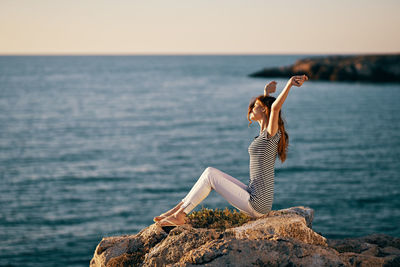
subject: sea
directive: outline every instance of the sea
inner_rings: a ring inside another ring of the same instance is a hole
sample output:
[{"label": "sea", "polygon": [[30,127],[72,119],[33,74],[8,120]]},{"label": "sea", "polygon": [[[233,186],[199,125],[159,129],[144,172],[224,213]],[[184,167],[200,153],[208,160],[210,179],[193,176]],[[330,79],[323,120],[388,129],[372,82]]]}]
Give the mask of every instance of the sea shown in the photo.
[{"label": "sea", "polygon": [[[277,82],[277,91],[272,95],[277,97],[291,77],[252,78],[247,75],[265,68],[291,65],[298,59],[318,55],[114,55],[60,56],[0,56],[0,266],[88,266],[96,247],[103,237],[135,234],[153,223],[153,218],[181,202],[207,166],[217,168],[247,184],[249,180],[249,161],[248,146],[259,133],[259,123],[248,125],[247,110],[250,99],[263,93],[264,85],[273,80]],[[276,159],[273,210],[304,206],[314,210],[313,229],[329,239],[356,237],[377,233],[400,237],[400,84],[322,81],[311,79],[299,87],[292,87],[282,108],[289,144],[286,162]],[[236,209],[214,190],[194,209]]]}]

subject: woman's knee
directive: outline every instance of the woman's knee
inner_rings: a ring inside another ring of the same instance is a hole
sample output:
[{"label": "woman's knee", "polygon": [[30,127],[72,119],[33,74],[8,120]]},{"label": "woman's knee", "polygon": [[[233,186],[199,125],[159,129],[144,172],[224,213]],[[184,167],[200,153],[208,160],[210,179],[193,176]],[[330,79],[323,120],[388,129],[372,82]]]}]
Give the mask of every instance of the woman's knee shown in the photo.
[{"label": "woman's knee", "polygon": [[207,176],[211,174],[216,172],[217,169],[213,167],[208,167],[204,170],[203,174]]},{"label": "woman's knee", "polygon": [[214,179],[216,175],[215,175],[218,170],[216,168],[212,167],[207,167],[203,172],[203,174],[201,176],[202,179],[205,179],[210,186],[213,187],[213,177]]},{"label": "woman's knee", "polygon": [[209,166],[205,169],[205,171],[210,172],[217,170],[216,169],[216,168]]}]

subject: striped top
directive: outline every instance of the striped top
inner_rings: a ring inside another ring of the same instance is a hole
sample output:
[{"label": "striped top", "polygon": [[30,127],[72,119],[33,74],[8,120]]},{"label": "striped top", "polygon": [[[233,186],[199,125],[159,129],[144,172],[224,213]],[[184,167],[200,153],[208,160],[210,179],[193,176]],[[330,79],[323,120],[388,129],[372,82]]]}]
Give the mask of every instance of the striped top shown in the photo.
[{"label": "striped top", "polygon": [[275,160],[278,154],[278,145],[281,135],[280,128],[274,137],[269,137],[266,128],[262,133],[253,140],[248,149],[250,157],[250,177],[247,189],[250,195],[249,201],[252,207],[258,212],[264,214],[268,213],[271,210],[272,206],[274,191],[274,170]]}]

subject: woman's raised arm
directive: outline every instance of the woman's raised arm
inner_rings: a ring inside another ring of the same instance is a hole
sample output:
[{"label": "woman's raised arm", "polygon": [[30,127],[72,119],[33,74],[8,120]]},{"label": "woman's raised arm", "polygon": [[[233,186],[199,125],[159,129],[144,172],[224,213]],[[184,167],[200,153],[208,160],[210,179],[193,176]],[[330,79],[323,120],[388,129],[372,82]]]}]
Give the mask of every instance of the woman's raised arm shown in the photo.
[{"label": "woman's raised arm", "polygon": [[285,87],[273,103],[271,109],[279,111],[281,108],[287,96],[292,85],[299,87],[306,81],[308,80],[308,77],[306,75],[302,75],[300,76],[292,76],[287,83]]},{"label": "woman's raised arm", "polygon": [[273,103],[271,107],[270,115],[267,130],[270,136],[274,136],[277,133],[278,129],[279,112],[287,96],[292,85],[299,87],[304,83],[304,81],[308,80],[308,78],[305,74],[301,76],[295,76],[291,77],[287,83],[287,84],[283,90]]}]

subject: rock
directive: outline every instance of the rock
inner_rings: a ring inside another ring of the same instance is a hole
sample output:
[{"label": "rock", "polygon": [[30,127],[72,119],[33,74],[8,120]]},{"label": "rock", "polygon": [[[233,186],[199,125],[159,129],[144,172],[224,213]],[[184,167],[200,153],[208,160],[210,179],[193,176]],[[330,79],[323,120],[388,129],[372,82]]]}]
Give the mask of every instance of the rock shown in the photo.
[{"label": "rock", "polygon": [[153,224],[134,235],[127,235],[103,238],[97,247],[90,263],[90,267],[101,266],[192,266],[196,265],[219,266],[395,266],[399,264],[400,258],[400,239],[386,235],[378,234],[369,235],[364,237],[339,240],[330,240],[315,232],[311,228],[314,212],[309,208],[300,206],[271,212],[260,218],[252,220],[238,227],[229,228],[224,231],[215,229],[195,228],[188,224],[176,227],[167,232],[162,228]]},{"label": "rock", "polygon": [[262,238],[266,235],[277,235],[281,237],[286,237],[293,238],[305,243],[318,245],[327,246],[326,238],[316,233],[310,228],[312,223],[313,215],[313,210],[302,207],[295,207],[297,208],[286,209],[278,211],[272,211],[265,216],[254,221],[249,222],[238,227],[225,230],[227,234],[231,233],[237,239],[245,239],[256,240]]},{"label": "rock", "polygon": [[344,56],[334,55],[336,56],[311,57],[297,60],[293,65],[273,68],[264,69],[249,75],[251,77],[289,77],[295,75],[299,75],[306,74],[310,80],[350,81],[371,82],[400,82],[400,54],[387,54],[385,55],[366,55]]},{"label": "rock", "polygon": [[123,261],[134,265],[138,262],[141,262],[146,254],[153,247],[162,240],[166,238],[169,235],[162,229],[154,224],[133,235],[127,235],[103,238],[96,248],[94,255],[90,263],[90,266],[117,266],[117,263]]},{"label": "rock", "polygon": [[391,236],[383,234],[372,234],[363,237],[334,240],[328,240],[328,246],[336,250],[341,253],[341,258],[346,261],[348,261],[354,266],[400,266],[400,238],[391,237]]}]

